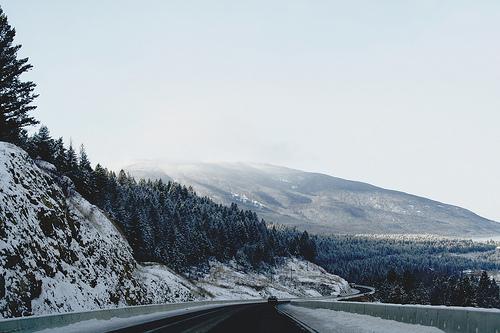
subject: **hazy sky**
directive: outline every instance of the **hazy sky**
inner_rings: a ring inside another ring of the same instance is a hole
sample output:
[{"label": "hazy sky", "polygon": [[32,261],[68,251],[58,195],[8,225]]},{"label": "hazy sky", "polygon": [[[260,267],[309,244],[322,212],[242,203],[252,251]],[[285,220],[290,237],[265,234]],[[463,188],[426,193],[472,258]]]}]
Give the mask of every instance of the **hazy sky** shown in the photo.
[{"label": "hazy sky", "polygon": [[21,55],[28,56],[35,67],[28,77],[38,83],[37,118],[51,129],[53,135],[85,144],[92,160],[117,168],[139,159],[163,159],[175,161],[247,161],[264,162],[324,173],[421,195],[468,208],[486,217],[500,220],[500,1],[289,1],[32,1],[8,0],[1,4],[17,32],[17,42],[23,44]]}]

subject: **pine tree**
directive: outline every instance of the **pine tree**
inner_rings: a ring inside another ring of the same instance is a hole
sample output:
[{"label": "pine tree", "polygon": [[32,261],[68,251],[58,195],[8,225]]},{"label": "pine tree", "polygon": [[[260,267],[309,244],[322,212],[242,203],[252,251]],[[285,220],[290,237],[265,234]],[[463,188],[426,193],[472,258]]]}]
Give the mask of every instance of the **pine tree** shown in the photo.
[{"label": "pine tree", "polygon": [[53,139],[51,138],[49,130],[46,126],[41,126],[37,134],[34,135],[32,141],[33,146],[36,157],[49,162],[54,163],[55,148],[54,150],[55,143]]},{"label": "pine tree", "polygon": [[108,171],[99,164],[97,164],[94,171],[95,181],[95,187],[96,189],[93,203],[105,209],[109,209],[109,202],[107,202],[107,197],[109,197],[111,193],[111,188],[107,185],[109,185],[108,178]]},{"label": "pine tree", "polygon": [[310,260],[310,261],[314,260],[314,259],[316,255],[316,250],[315,243],[310,239],[308,234],[305,230],[300,237],[299,242],[299,252],[306,260]]},{"label": "pine tree", "polygon": [[415,282],[415,278],[413,273],[408,270],[405,270],[402,277],[402,284],[404,288],[407,293],[414,288]]},{"label": "pine tree", "polygon": [[492,307],[500,308],[500,288],[495,279],[491,279],[490,292],[491,297],[492,301]]},{"label": "pine tree", "polygon": [[20,143],[23,126],[24,127],[39,123],[27,113],[31,111],[37,107],[31,104],[38,95],[34,94],[35,83],[29,81],[21,81],[20,75],[28,71],[33,67],[28,62],[28,58],[18,59],[16,54],[22,45],[13,45],[15,34],[15,29],[10,26],[6,16],[0,7],[0,140],[3,140],[16,143]]},{"label": "pine tree", "polygon": [[490,307],[492,306],[491,301],[491,282],[489,277],[486,271],[483,271],[479,280],[477,291],[477,303],[479,307]]},{"label": "pine tree", "polygon": [[67,173],[72,179],[77,175],[78,169],[78,161],[76,153],[73,147],[71,141],[68,150],[67,148],[65,159],[64,168],[63,172]]},{"label": "pine tree", "polygon": [[463,306],[473,306],[475,302],[475,297],[474,293],[475,291],[472,285],[471,281],[469,277],[465,276],[460,282],[460,288],[463,299]]},{"label": "pine tree", "polygon": [[387,281],[392,284],[396,283],[399,278],[399,277],[394,268],[391,268],[387,274]]},{"label": "pine tree", "polygon": [[95,178],[93,170],[89,159],[86,153],[83,143],[80,148],[79,156],[78,171],[75,181],[74,179],[76,187],[80,194],[84,196],[87,200],[94,201],[95,199]]},{"label": "pine tree", "polygon": [[53,149],[54,151],[53,163],[59,171],[63,171],[65,167],[66,153],[66,151],[62,137],[61,137],[55,141]]}]

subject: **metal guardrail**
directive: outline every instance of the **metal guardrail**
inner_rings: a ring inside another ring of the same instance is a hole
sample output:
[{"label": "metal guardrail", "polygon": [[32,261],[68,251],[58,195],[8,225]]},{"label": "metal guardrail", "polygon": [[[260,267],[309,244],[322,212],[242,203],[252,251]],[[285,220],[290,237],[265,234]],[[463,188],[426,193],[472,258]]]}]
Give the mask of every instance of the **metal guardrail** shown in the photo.
[{"label": "metal guardrail", "polygon": [[113,318],[130,318],[135,316],[146,315],[177,310],[188,309],[195,311],[197,307],[212,305],[221,305],[219,306],[265,302],[265,300],[256,300],[248,300],[236,301],[232,300],[218,301],[206,301],[175,303],[135,306],[80,312],[23,317],[17,318],[0,320],[0,332],[5,333],[34,332],[46,329],[54,329],[89,320],[109,320]]},{"label": "metal guardrail", "polygon": [[375,303],[324,301],[309,301],[291,301],[292,306],[293,305],[315,309],[319,308],[368,315],[390,320],[413,324],[436,327],[448,333],[500,333],[500,311],[492,309],[482,309],[453,307],[418,305],[404,305]]},{"label": "metal guardrail", "polygon": [[[255,300],[245,300],[205,301],[163,304],[136,306],[79,312],[73,312],[67,313],[25,317],[0,320],[0,333],[34,332],[45,329],[53,329],[62,327],[80,322],[94,319],[97,320],[109,320],[113,318],[128,318],[136,316],[145,315],[176,310],[189,309],[201,306],[210,305],[222,305],[253,303],[265,302],[265,300],[253,299]],[[342,299],[352,297],[357,297],[361,294],[355,294],[355,295],[335,297],[335,299]],[[333,299],[333,297],[319,297],[314,299]],[[302,299],[292,298],[287,300],[304,300]]]}]

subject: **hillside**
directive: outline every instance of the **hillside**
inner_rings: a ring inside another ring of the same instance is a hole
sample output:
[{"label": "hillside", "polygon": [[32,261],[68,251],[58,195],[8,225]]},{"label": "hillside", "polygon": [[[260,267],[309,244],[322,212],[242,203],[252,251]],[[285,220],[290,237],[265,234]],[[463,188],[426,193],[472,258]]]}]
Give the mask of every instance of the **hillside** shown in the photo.
[{"label": "hillside", "polygon": [[11,144],[0,142],[0,314],[4,317],[95,309],[103,307],[192,300],[203,296],[192,283],[168,270],[139,265],[133,258],[131,248],[117,229],[105,215],[75,192],[68,178],[55,178],[49,175],[54,166],[43,162],[36,164],[25,152]]},{"label": "hillside", "polygon": [[[0,317],[9,317],[95,309],[129,305],[174,302],[212,298],[225,299],[265,297],[278,289],[283,295],[302,296],[310,295],[312,290],[327,295],[350,291],[346,281],[334,275],[328,274],[316,265],[297,259],[284,259],[268,270],[269,274],[276,274],[276,278],[257,285],[252,277],[258,273],[234,263],[230,265],[211,260],[211,266],[226,267],[229,276],[211,275],[200,267],[192,267],[189,279],[158,263],[138,263],[133,255],[133,251],[119,228],[98,208],[87,201],[76,191],[71,179],[60,175],[52,164],[39,160],[35,162],[24,151],[12,144],[0,142]],[[290,263],[298,267],[309,267],[296,275],[292,282],[279,279],[281,272],[287,272]],[[213,292],[214,286],[221,286],[230,282],[239,288],[224,287],[226,293]],[[310,276],[324,275],[323,279],[311,285],[304,279]],[[243,294],[241,288],[247,290]]]},{"label": "hillside", "polygon": [[[405,234],[433,234],[447,236],[488,236],[500,234],[500,223],[486,219],[465,209],[401,192],[385,189],[368,184],[334,177],[322,174],[306,172],[277,166],[239,163],[172,165],[162,165],[155,163],[141,163],[127,167],[128,172],[139,177],[174,179],[184,184],[192,186],[201,195],[206,195],[216,201],[226,205],[236,201],[242,207],[254,210],[268,221],[293,226],[313,232],[320,233]],[[148,174],[147,170],[155,170]]]}]

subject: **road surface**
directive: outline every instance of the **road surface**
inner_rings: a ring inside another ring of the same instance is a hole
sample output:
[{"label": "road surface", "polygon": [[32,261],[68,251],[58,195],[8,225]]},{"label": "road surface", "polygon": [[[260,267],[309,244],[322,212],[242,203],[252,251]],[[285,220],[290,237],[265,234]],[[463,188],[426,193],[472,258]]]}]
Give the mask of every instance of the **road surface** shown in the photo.
[{"label": "road surface", "polygon": [[[202,310],[185,314],[152,321],[114,330],[107,332],[120,333],[145,332],[234,332],[242,333],[253,332],[274,332],[272,333],[288,332],[292,333],[299,332],[307,332],[307,330],[289,317],[277,311],[275,307],[266,303],[254,303],[219,307],[214,309]],[[355,295],[340,297],[337,299],[349,298],[372,293],[374,289],[370,287],[357,285],[355,287],[360,292]],[[317,299],[328,299],[333,297],[321,297]]]},{"label": "road surface", "polygon": [[179,316],[163,319],[108,332],[121,333],[144,332],[205,332],[209,333],[216,332],[233,332],[244,333],[248,332],[281,333],[302,333],[307,331],[300,327],[287,317],[277,312],[274,306],[264,303],[254,304],[222,307]]}]

